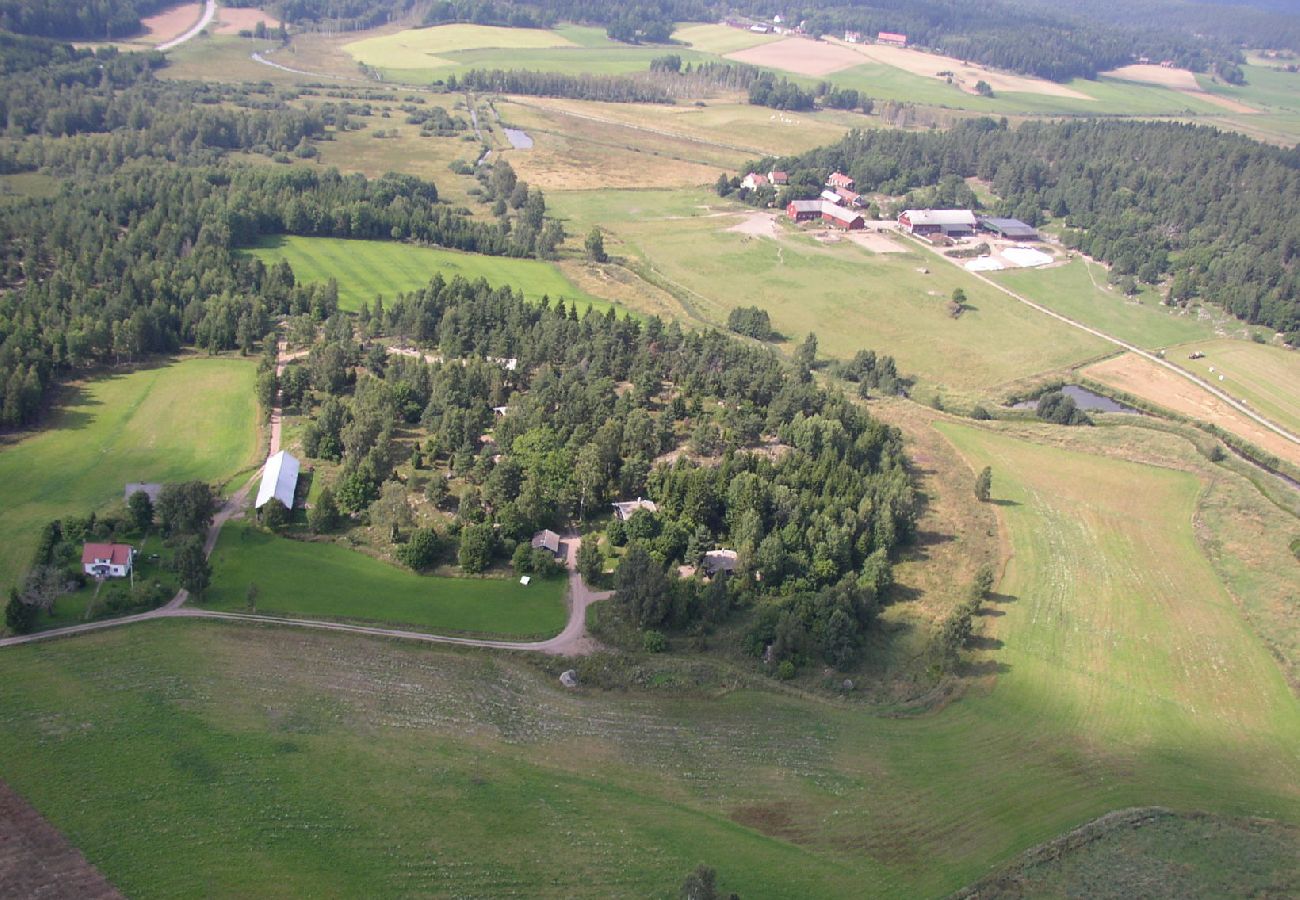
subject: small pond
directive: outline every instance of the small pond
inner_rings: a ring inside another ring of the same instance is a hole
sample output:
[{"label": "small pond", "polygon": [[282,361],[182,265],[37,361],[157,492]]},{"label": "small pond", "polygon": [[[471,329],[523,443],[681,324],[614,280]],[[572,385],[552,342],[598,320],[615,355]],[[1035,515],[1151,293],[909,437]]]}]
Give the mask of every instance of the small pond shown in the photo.
[{"label": "small pond", "polygon": [[534,143],[533,140],[525,131],[511,128],[503,128],[504,132],[514,149],[518,149],[525,150],[532,149]]},{"label": "small pond", "polygon": [[[1076,385],[1066,385],[1060,388],[1061,393],[1072,398],[1078,408],[1087,412],[1119,413],[1134,414],[1140,411],[1122,404],[1110,398]],[[1038,401],[1035,399],[1023,401],[1012,406],[1015,409],[1035,409]]]}]

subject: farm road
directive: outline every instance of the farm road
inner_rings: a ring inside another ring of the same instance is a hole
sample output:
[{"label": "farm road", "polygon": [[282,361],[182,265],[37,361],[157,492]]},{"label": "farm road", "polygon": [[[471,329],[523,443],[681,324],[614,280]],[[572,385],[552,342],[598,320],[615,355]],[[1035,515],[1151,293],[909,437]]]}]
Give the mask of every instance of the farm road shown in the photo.
[{"label": "farm road", "polygon": [[960,260],[950,258],[918,241],[916,242],[934,255],[955,266],[975,278],[1035,310],[1111,343],[1152,362],[1195,384],[1239,412],[1291,442],[1300,445],[1300,437],[1261,415],[1245,404],[1196,375],[1155,354],[1050,309],[1015,292],[982,274],[966,269]]},{"label": "farm road", "polygon": [[216,0],[205,0],[204,10],[198,22],[188,30],[176,38],[160,44],[155,48],[159,51],[166,51],[178,46],[194,38],[209,25],[215,16],[217,9]]}]

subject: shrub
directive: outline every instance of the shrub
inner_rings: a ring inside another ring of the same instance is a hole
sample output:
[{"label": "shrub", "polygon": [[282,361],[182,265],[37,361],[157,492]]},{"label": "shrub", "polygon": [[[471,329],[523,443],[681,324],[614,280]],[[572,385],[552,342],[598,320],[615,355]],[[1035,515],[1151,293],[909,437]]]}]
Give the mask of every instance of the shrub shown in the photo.
[{"label": "shrub", "polygon": [[436,531],[431,528],[418,528],[412,534],[408,542],[398,547],[396,553],[399,560],[405,565],[416,571],[427,570],[435,565],[442,551],[441,541]]},{"label": "shrub", "polygon": [[796,669],[793,661],[787,659],[778,666],[776,673],[776,677],[781,680],[786,681],[793,679],[796,673]]},{"label": "shrub", "polygon": [[663,633],[657,630],[648,630],[643,633],[642,643],[644,651],[648,653],[662,653],[666,651],[668,647],[667,640]]}]

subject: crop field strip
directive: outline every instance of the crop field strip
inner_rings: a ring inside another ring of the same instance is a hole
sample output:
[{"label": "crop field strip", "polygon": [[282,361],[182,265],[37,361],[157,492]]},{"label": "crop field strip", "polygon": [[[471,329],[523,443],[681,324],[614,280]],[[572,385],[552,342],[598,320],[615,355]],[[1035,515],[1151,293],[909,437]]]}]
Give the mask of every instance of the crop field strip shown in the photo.
[{"label": "crop field strip", "polygon": [[[322,886],[414,891],[457,890],[575,896],[644,893],[644,884],[671,883],[702,858],[720,865],[725,888],[743,893],[870,890],[884,897],[943,893],[984,874],[988,866],[1113,808],[1144,803],[1300,820],[1294,747],[1300,739],[1300,710],[1273,663],[1216,581],[1191,532],[1200,486],[1194,475],[1055,448],[964,426],[940,426],[974,466],[989,462],[1012,542],[1012,562],[994,600],[987,664],[1002,666],[996,683],[935,715],[895,720],[762,691],[743,690],[714,698],[565,694],[507,658],[279,630],[179,622],[156,623],[0,655],[0,674],[14,689],[0,699],[0,753],[7,777],[133,897],[178,892],[200,883],[217,892],[256,891],[273,877],[296,892]],[[166,849],[173,838],[194,848],[183,862]],[[128,796],[138,813],[126,822],[112,813]],[[1078,476],[1062,487],[1057,470],[1067,463]],[[42,754],[11,752],[39,737]],[[354,778],[324,778],[345,767]]]}]

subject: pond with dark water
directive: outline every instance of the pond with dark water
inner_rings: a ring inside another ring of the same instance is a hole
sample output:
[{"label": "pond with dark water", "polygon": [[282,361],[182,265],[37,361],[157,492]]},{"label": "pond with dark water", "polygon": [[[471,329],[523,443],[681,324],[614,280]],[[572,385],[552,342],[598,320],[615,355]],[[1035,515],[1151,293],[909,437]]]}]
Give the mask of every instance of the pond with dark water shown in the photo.
[{"label": "pond with dark water", "polygon": [[[1118,402],[1110,398],[1076,385],[1066,385],[1059,389],[1063,394],[1072,398],[1078,408],[1087,412],[1097,412],[1135,414],[1139,411]],[[1013,404],[1012,409],[1035,409],[1038,401],[1036,398]]]}]

